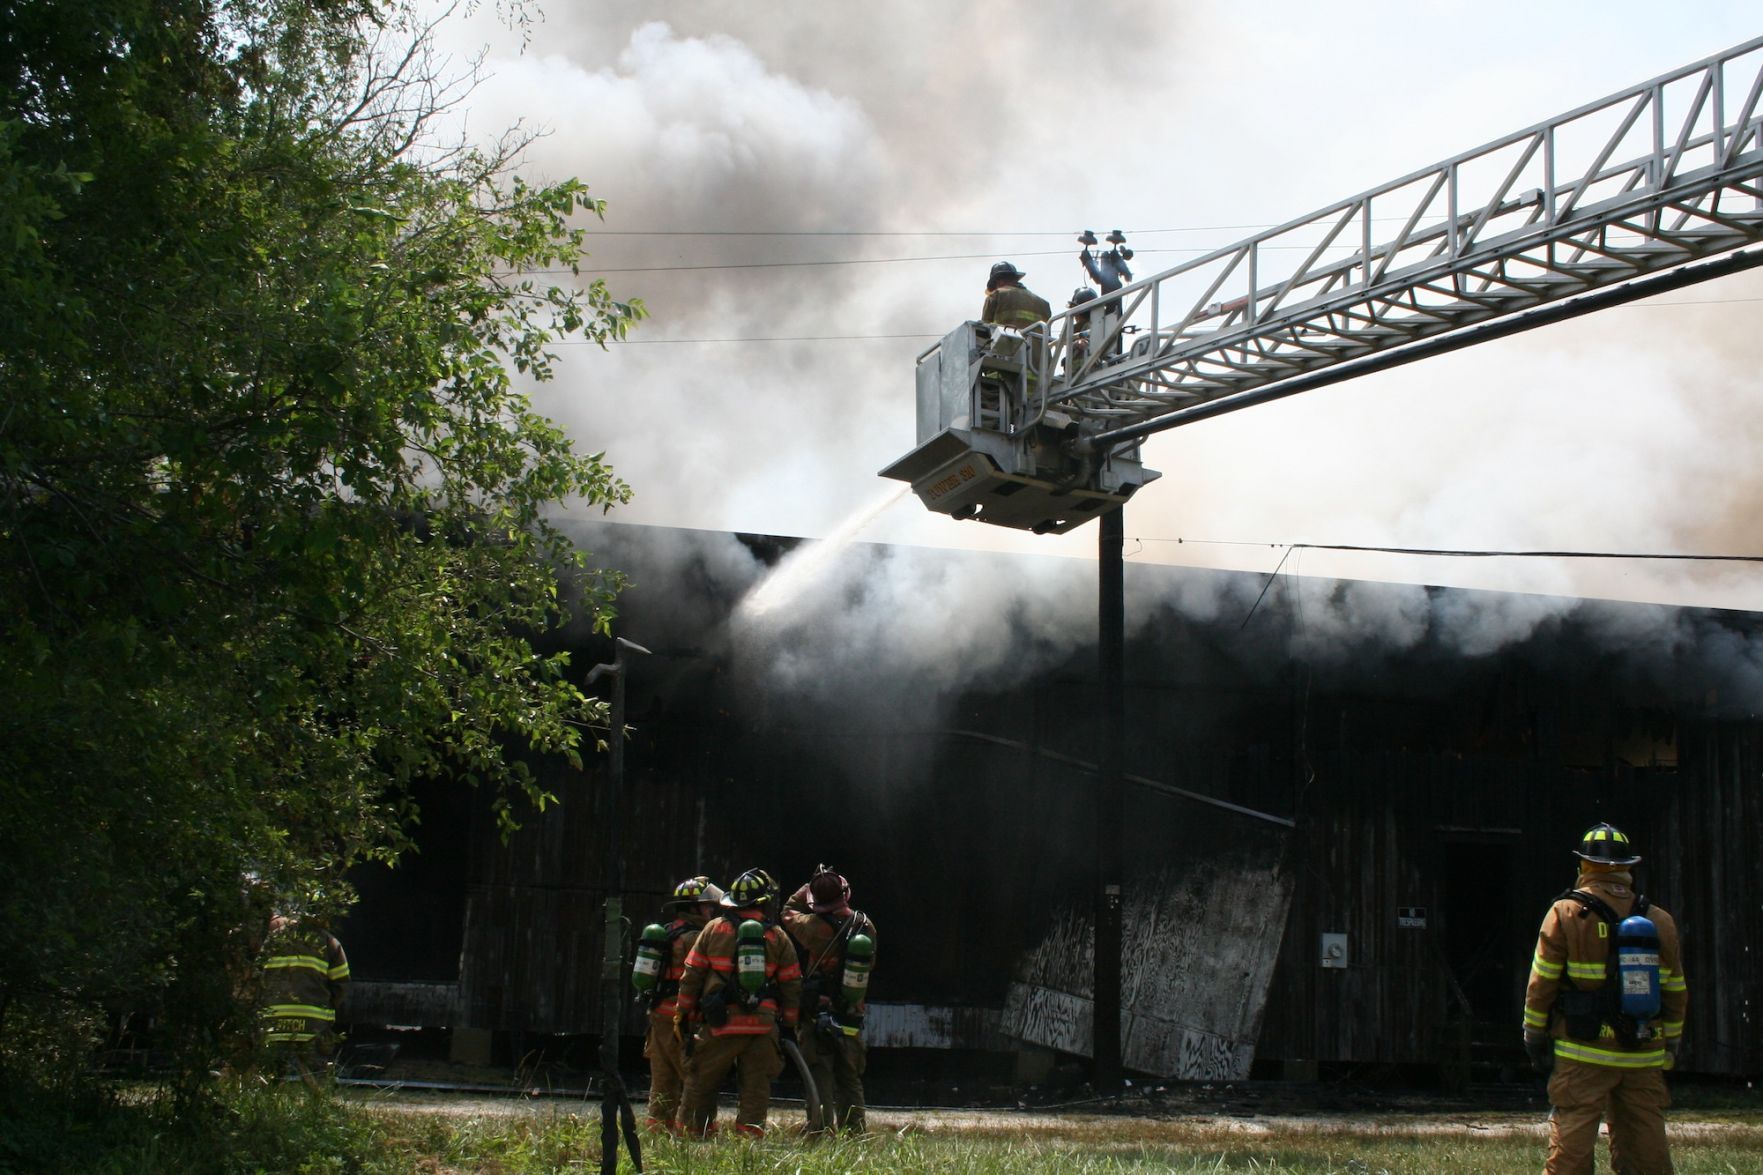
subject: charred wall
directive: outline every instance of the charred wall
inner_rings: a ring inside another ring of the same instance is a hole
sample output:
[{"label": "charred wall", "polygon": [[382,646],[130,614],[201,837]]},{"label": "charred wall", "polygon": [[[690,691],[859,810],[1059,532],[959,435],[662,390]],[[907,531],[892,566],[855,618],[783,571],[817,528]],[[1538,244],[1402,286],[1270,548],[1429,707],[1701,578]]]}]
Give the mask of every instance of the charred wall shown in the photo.
[{"label": "charred wall", "polygon": [[[1435,640],[1336,659],[1307,652],[1292,612],[1194,620],[1169,607],[1143,621],[1127,648],[1127,772],[1167,787],[1129,786],[1125,832],[1130,879],[1174,878],[1217,861],[1265,862],[1290,880],[1290,903],[1255,1047],[1257,1058],[1400,1064],[1448,1061],[1477,1033],[1515,1035],[1522,987],[1540,912],[1571,880],[1570,845],[1587,824],[1610,818],[1644,844],[1643,884],[1683,925],[1691,997],[1686,1068],[1753,1075],[1763,1068],[1753,1017],[1763,998],[1757,953],[1733,945],[1763,943],[1758,854],[1763,731],[1743,698],[1710,699],[1683,653],[1664,671],[1644,669],[1564,621],[1479,656]],[[723,881],[756,864],[793,886],[822,860],[844,870],[881,932],[874,998],[882,1002],[997,1009],[1062,908],[1088,899],[1094,826],[1090,767],[1097,759],[1094,651],[1086,647],[1022,680],[974,681],[931,719],[889,703],[903,686],[879,681],[873,695],[778,699],[735,675],[714,630],[731,605],[709,576],[678,590],[653,572],[626,602],[618,630],[656,650],[632,668],[624,834],[628,916],[640,927],[679,877],[702,871]],[[603,762],[583,773],[539,763],[540,778],[564,801],[504,842],[484,800],[433,809],[420,832],[419,882],[362,883],[363,903],[345,930],[362,986],[428,983],[449,988],[451,1023],[510,1032],[598,1032]],[[1321,934],[1347,935],[1346,967],[1320,966]],[[1754,640],[1757,617],[1708,614],[1706,624]],[[1180,797],[1173,787],[1293,823],[1291,828]],[[611,657],[603,640],[574,641],[580,669]],[[1250,894],[1235,897],[1237,919],[1265,918]]]}]

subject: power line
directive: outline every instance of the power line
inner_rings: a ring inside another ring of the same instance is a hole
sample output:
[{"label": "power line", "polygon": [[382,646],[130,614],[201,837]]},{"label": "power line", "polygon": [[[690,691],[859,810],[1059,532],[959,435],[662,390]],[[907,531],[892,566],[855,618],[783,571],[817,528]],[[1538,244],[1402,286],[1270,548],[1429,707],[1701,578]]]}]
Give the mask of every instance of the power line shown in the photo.
[{"label": "power line", "polygon": [[[642,345],[772,343],[880,341],[897,340],[921,340],[941,338],[947,331],[935,332],[865,335],[747,337],[675,338],[660,338],[605,340],[607,347]],[[596,339],[565,339],[554,341],[547,346],[601,345]]]},{"label": "power line", "polygon": [[1293,550],[1307,549],[1438,557],[1481,558],[1493,557],[1684,561],[1742,562],[1763,563],[1763,555],[1547,550],[1479,550],[1390,547],[1368,545],[1293,543]]},{"label": "power line", "polygon": [[1321,543],[1254,543],[1242,541],[1141,537],[1137,541],[1197,545],[1248,545],[1286,550],[1286,555],[1303,549],[1434,557],[1485,558],[1501,557],[1673,561],[1702,561],[1763,563],[1763,555],[1562,550],[1464,549]]},{"label": "power line", "polygon": [[[884,341],[897,340],[921,340],[941,338],[947,331],[926,331],[888,334],[816,336],[743,336],[692,338],[630,338],[606,341],[605,346],[776,343]],[[1666,302],[1639,301],[1612,308],[1645,308],[1750,303],[1763,302],[1763,297],[1737,297],[1722,299],[1685,300]],[[601,345],[594,339],[561,339],[551,342],[550,346]],[[1142,539],[1138,541],[1173,542],[1185,541],[1178,539]],[[1240,545],[1275,546],[1280,544],[1245,542]],[[1191,542],[1224,542],[1220,540],[1185,540]]]},{"label": "power line", "polygon": [[[985,253],[871,258],[846,258],[759,262],[735,262],[650,266],[599,267],[590,266],[535,268],[501,272],[497,276],[553,275],[583,273],[592,275],[745,270],[963,261],[980,261],[996,258],[998,250]],[[1231,247],[1226,245],[1206,247],[1161,247],[1136,250],[1135,256],[1181,254],[1198,256]],[[1293,251],[1312,252],[1315,247],[1309,244],[1261,245],[1262,252]],[[1050,257],[1073,256],[1068,250],[1047,250],[1030,252],[1011,251],[1015,257]],[[1327,246],[1330,251],[1356,251],[1358,247],[1347,243]]]},{"label": "power line", "polygon": [[[1049,231],[1043,230],[1010,231],[1004,230],[951,231],[935,230],[896,231],[892,230],[745,230],[723,229],[687,230],[608,230],[589,229],[590,236],[792,237],[883,238],[1065,237],[1074,239],[1076,234],[1070,230]],[[1138,236],[1174,233],[1232,231],[1261,231],[1278,226],[1269,223],[1178,227],[1149,229],[1122,229],[1123,233]],[[1373,217],[1373,221],[1396,221],[1406,219],[1401,217]]]},{"label": "power line", "polygon": [[[622,274],[766,269],[984,260],[997,258],[998,250],[985,253],[873,258],[849,258],[762,262],[739,262],[660,266],[610,267],[579,266],[574,269],[561,267],[526,269],[505,272],[498,276],[518,276],[536,274]],[[1151,248],[1138,250],[1134,255],[1169,254],[1203,255],[1229,246],[1179,248]],[[1025,252],[1012,250],[1014,257],[1076,257],[1067,250]],[[1262,246],[1263,251],[1311,251],[1315,246],[1299,244]],[[1347,251],[1357,249],[1353,244],[1329,245],[1330,250]]]},{"label": "power line", "polygon": [[[949,261],[983,260],[995,257],[995,251],[982,254],[811,260],[772,262],[724,263],[666,266],[622,267],[605,268],[580,266],[579,271],[591,274],[612,274],[791,268]],[[519,276],[533,274],[564,274],[578,272],[568,268],[543,268],[504,272],[497,276]],[[1015,254],[1024,257],[1063,256],[1070,255],[1064,250]]]}]

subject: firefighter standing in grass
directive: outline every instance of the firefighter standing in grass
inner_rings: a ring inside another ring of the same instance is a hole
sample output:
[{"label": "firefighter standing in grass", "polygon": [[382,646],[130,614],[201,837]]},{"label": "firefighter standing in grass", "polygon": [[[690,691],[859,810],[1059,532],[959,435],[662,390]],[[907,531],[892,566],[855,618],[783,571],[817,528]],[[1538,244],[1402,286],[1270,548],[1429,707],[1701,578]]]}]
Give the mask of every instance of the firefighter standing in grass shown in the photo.
[{"label": "firefighter standing in grass", "polygon": [[809,1121],[810,1132],[827,1132],[838,1128],[861,1134],[866,1128],[863,1076],[866,1065],[866,1048],[861,1036],[869,976],[874,962],[876,929],[867,915],[850,907],[850,886],[844,877],[822,864],[811,880],[788,898],[782,914],[783,925],[797,944],[803,963],[802,1015],[796,1032],[799,1046],[820,1093],[820,1118]]},{"label": "firefighter standing in grass", "polygon": [[259,1010],[262,1039],[276,1068],[289,1070],[310,1086],[317,1086],[317,1075],[327,1068],[336,1043],[336,1017],[346,998],[351,971],[339,940],[311,919],[296,919],[279,913],[272,916],[262,950],[263,962]]},{"label": "firefighter standing in grass", "polygon": [[719,903],[724,913],[706,924],[685,959],[674,1025],[682,1040],[694,1033],[694,1044],[685,1067],[686,1082],[681,1118],[688,1135],[708,1135],[714,1121],[718,1091],[731,1066],[737,1068],[738,1102],[735,1132],[763,1137],[772,1081],[784,1067],[779,1029],[793,1030],[797,1022],[802,977],[795,950],[784,930],[772,921],[777,906],[777,887],[765,870],[753,869],[737,877]]},{"label": "firefighter standing in grass", "polygon": [[652,1129],[678,1131],[676,1119],[684,1087],[686,1058],[681,1039],[674,1034],[673,1024],[678,1008],[678,994],[687,956],[703,927],[715,916],[723,891],[701,875],[678,883],[665,907],[676,914],[669,922],[644,928],[632,977],[648,1007],[648,1026],[643,1055],[650,1060],[651,1084],[644,1126]]},{"label": "firefighter standing in grass", "polygon": [[1548,1172],[1592,1172],[1599,1120],[1608,1113],[1613,1168],[1620,1172],[1671,1172],[1663,1112],[1670,1103],[1663,1072],[1674,1064],[1680,1046],[1687,995],[1675,922],[1667,912],[1636,892],[1630,867],[1641,861],[1624,834],[1606,823],[1588,830],[1575,854],[1581,862],[1575,887],[1554,901],[1542,923],[1528,985],[1523,1018],[1525,1046],[1538,1070],[1551,1073]]}]

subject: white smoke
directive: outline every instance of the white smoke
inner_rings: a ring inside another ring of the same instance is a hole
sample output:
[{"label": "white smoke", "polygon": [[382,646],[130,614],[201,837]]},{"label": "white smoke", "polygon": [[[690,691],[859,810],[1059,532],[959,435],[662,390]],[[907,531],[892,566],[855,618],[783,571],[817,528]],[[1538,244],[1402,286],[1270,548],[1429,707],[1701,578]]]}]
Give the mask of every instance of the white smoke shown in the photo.
[{"label": "white smoke", "polygon": [[[1082,280],[1069,239],[1006,235],[1023,230],[1265,224],[1279,221],[1751,35],[1742,18],[1709,16],[1695,31],[1661,26],[1646,45],[1607,39],[1564,62],[1551,45],[1586,33],[1582,14],[1496,4],[1473,19],[1375,4],[1320,19],[1312,8],[1164,10],[1131,4],[900,3],[883,7],[775,10],[687,0],[661,8],[631,0],[553,5],[528,47],[498,39],[470,118],[485,133],[518,120],[551,130],[530,151],[535,174],[582,176],[610,205],[584,266],[655,312],[628,347],[572,347],[538,403],[589,450],[604,450],[638,495],[619,520],[709,531],[825,536],[877,495],[875,472],[913,446],[912,357],[976,308],[989,261],[1010,256],[1055,304]],[[1754,523],[1763,333],[1751,329],[1754,305],[1618,310],[1153,438],[1146,460],[1166,473],[1126,510],[1135,563],[1179,562],[1271,573],[1285,549],[1191,541],[1322,542],[1499,549],[1758,550]],[[873,665],[947,693],[963,675],[1009,670],[1011,653],[986,646],[1028,631],[1050,659],[1094,622],[1093,527],[1045,539],[947,521],[907,499],[854,538],[893,549],[853,548],[790,613],[765,673],[787,682],[832,672],[856,684]],[[1303,551],[1260,607],[1287,610],[1297,651],[1320,660],[1436,642],[1468,656],[1485,656],[1580,611],[1577,596],[1763,606],[1763,587],[1752,567],[1531,560],[1422,560]],[[1256,577],[1129,573],[1129,625],[1167,604],[1199,619],[1247,616],[1262,581]],[[1244,230],[1137,237],[1141,274],[1181,259],[1165,249],[1223,244]],[[762,230],[983,230],[991,237],[742,236]],[[1008,551],[1060,572],[985,571],[1000,564],[927,547]],[[1739,277],[1693,292],[1695,297],[1758,297],[1763,281]],[[720,575],[762,577],[748,550],[729,543]],[[1408,585],[1494,586],[1514,596],[1439,596]],[[476,20],[456,32],[462,48],[500,33]],[[1495,31],[1514,19],[1536,34],[1517,44]],[[668,342],[745,337],[828,340],[752,343]],[[856,260],[867,264],[660,269]],[[881,258],[944,255],[955,260],[893,264]]]}]

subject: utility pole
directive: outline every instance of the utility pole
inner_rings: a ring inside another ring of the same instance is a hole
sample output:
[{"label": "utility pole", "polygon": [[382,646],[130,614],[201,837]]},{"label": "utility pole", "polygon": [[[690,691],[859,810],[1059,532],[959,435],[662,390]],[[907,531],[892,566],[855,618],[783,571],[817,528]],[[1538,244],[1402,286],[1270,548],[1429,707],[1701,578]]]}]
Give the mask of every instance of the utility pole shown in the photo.
[{"label": "utility pole", "polygon": [[601,978],[602,1012],[602,1034],[600,1058],[604,1084],[602,1103],[602,1175],[616,1175],[620,1113],[625,1118],[625,1138],[637,1171],[642,1171],[640,1148],[636,1137],[634,1116],[619,1070],[619,1039],[622,1026],[623,992],[621,987],[623,919],[622,906],[622,803],[625,726],[626,650],[647,655],[650,650],[618,637],[613,663],[596,665],[585,679],[589,685],[608,672],[613,678],[609,746],[609,764],[604,813],[605,843],[603,878],[605,893],[604,945]]},{"label": "utility pole", "polygon": [[1123,508],[1116,507],[1099,516],[1098,575],[1098,674],[1100,690],[1101,738],[1096,796],[1092,1051],[1093,1084],[1098,1093],[1115,1094],[1122,1088],[1121,1037],[1121,963],[1123,876],[1121,846],[1123,806],[1124,674]]}]

